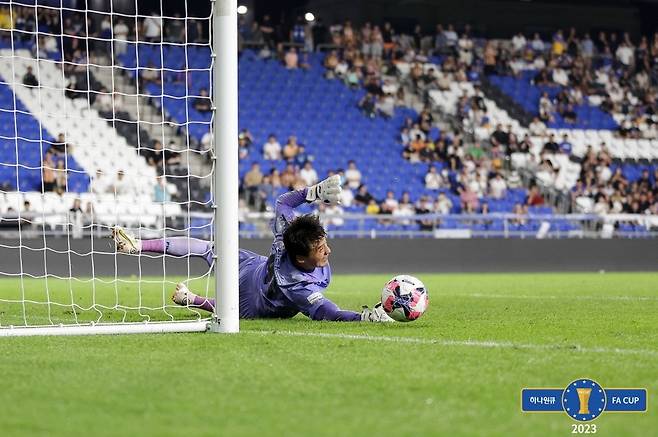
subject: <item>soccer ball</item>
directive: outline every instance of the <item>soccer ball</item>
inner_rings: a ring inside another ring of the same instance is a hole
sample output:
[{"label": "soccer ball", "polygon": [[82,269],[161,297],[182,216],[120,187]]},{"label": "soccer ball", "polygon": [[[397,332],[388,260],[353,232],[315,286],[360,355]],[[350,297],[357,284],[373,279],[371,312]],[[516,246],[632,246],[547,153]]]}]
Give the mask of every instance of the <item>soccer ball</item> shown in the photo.
[{"label": "soccer ball", "polygon": [[384,287],[382,293],[381,301],[383,308],[388,315],[396,321],[405,322],[416,320],[426,311],[429,304],[428,292],[423,283],[417,278],[407,275],[398,275],[391,279]]}]

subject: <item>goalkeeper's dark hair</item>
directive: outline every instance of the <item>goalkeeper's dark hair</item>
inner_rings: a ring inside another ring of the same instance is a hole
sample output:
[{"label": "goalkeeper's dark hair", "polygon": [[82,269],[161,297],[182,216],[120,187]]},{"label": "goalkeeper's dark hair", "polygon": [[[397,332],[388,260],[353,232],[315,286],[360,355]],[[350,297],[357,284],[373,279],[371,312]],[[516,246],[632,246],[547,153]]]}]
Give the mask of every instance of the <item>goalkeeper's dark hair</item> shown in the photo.
[{"label": "goalkeeper's dark hair", "polygon": [[308,256],[314,244],[326,236],[326,232],[320,222],[318,216],[310,214],[299,216],[292,221],[284,232],[283,236],[283,240],[285,248],[288,253],[291,260],[295,260],[299,256]]}]

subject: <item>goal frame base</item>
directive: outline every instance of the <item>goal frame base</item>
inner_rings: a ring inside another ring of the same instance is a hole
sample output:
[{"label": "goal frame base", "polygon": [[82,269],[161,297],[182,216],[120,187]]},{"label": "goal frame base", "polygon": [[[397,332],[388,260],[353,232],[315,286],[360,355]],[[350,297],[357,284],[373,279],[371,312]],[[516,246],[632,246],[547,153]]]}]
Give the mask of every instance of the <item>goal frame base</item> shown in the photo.
[{"label": "goal frame base", "polygon": [[204,332],[209,330],[209,320],[196,320],[194,321],[168,322],[131,323],[121,324],[97,324],[75,325],[54,325],[38,327],[14,327],[0,328],[0,337],[25,336],[64,336],[97,335],[138,334],[179,333]]}]

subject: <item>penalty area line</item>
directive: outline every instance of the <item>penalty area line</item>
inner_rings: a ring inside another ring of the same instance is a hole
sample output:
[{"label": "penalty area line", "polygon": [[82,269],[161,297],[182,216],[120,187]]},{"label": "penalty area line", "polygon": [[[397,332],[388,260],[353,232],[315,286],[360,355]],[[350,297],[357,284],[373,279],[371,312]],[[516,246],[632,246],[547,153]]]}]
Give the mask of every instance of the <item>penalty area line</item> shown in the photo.
[{"label": "penalty area line", "polygon": [[454,347],[496,348],[507,349],[542,350],[587,353],[658,356],[658,351],[643,349],[607,348],[601,347],[586,347],[578,345],[560,344],[531,344],[482,340],[459,340],[437,339],[428,339],[409,337],[399,337],[375,336],[360,334],[346,334],[330,333],[269,330],[241,330],[241,333],[263,335],[269,335],[293,337],[304,337],[363,341],[393,343],[400,343]]}]

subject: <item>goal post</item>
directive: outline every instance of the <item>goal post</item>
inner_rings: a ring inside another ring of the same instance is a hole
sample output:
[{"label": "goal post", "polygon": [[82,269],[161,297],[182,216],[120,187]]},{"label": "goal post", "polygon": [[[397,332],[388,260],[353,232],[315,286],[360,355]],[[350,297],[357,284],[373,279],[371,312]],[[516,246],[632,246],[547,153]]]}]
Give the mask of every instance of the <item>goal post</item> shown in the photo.
[{"label": "goal post", "polygon": [[237,50],[238,45],[237,30],[237,0],[214,0],[213,5],[213,43],[214,83],[213,92],[216,102],[214,122],[215,148],[215,191],[217,198],[215,202],[215,234],[217,243],[216,252],[216,297],[215,316],[211,325],[212,332],[234,333],[239,331],[239,297],[238,246],[239,240],[238,205],[238,150],[236,143],[238,136],[238,73]]},{"label": "goal post", "polygon": [[[8,0],[0,3],[0,336],[81,335],[181,332],[239,333],[238,210],[238,106],[237,0],[213,0],[203,16],[188,13],[189,1],[182,2],[174,14],[170,3],[160,0],[159,11],[141,11],[135,1],[132,11],[113,9],[114,2],[81,2]],[[117,224],[143,240],[162,240],[164,249],[133,254],[117,253],[109,233]],[[184,282],[199,296],[216,299],[213,314],[192,306],[177,306],[170,298],[178,282]],[[209,256],[195,257],[191,245],[194,238],[209,241]],[[174,237],[187,242],[187,254],[171,254],[167,248]],[[201,114],[191,102],[208,99],[210,110]],[[173,24],[180,31],[173,38],[167,26]],[[172,167],[167,164],[168,155],[180,158]],[[144,71],[154,82],[146,84]],[[99,32],[90,32],[94,22]]]}]

